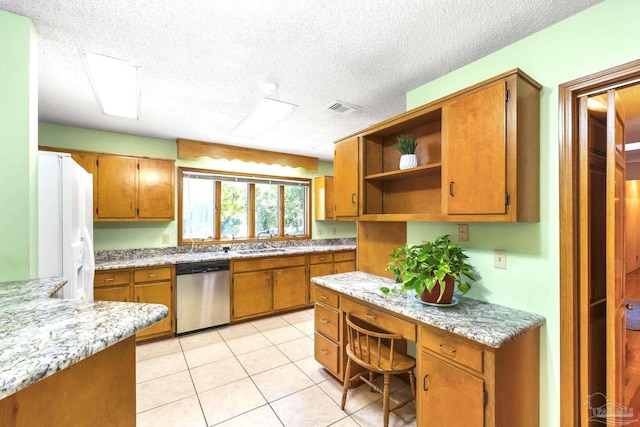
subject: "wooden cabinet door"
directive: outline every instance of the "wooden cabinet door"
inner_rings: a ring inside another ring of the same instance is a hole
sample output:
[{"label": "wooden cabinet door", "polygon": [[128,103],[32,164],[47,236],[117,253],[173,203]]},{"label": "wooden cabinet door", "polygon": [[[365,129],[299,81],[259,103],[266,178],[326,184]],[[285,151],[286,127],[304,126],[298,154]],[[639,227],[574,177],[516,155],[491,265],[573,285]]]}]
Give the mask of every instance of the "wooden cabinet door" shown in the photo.
[{"label": "wooden cabinet door", "polygon": [[334,196],[334,178],[331,176],[322,176],[314,178],[314,200],[315,220],[331,220],[335,219]]},{"label": "wooden cabinet door", "polygon": [[272,271],[259,271],[257,272],[237,273],[233,275],[233,314],[234,318],[239,318],[271,312],[273,310]]},{"label": "wooden cabinet door", "polygon": [[174,217],[174,187],[173,183],[174,175],[174,163],[170,161],[145,159],[140,159],[138,162],[138,218],[163,219],[172,220]]},{"label": "wooden cabinet door", "polygon": [[273,277],[274,285],[273,289],[274,297],[274,309],[277,310],[300,306],[306,304],[307,296],[307,289],[306,266],[300,266],[298,267],[275,270],[273,272]]},{"label": "wooden cabinet door", "polygon": [[[329,275],[334,273],[333,268],[333,263],[329,262],[330,263],[316,264],[310,266],[310,278],[313,277],[320,276]],[[310,283],[310,293],[309,302],[313,304],[316,300],[315,291],[315,285],[312,283]]]},{"label": "wooden cabinet door", "polygon": [[353,260],[348,260],[350,261],[346,261],[336,262],[334,264],[334,272],[337,274],[342,273],[351,272],[355,270],[355,261]]},{"label": "wooden cabinet door", "polygon": [[166,306],[169,310],[169,314],[166,318],[155,324],[137,333],[135,337],[140,338],[154,334],[170,332],[172,328],[173,298],[172,283],[170,282],[161,282],[145,284],[136,284],[134,287],[134,302],[161,304]]},{"label": "wooden cabinet door", "polygon": [[97,219],[134,219],[136,216],[135,208],[136,194],[136,167],[137,163],[136,159],[127,157],[106,155],[100,155],[98,158],[98,196]]},{"label": "wooden cabinet door", "polygon": [[358,137],[352,137],[335,144],[334,169],[334,183],[335,201],[336,217],[353,217],[358,216],[359,206],[359,191],[358,187],[359,179],[359,150]]},{"label": "wooden cabinet door", "polygon": [[419,402],[417,404],[417,416],[421,425],[456,427],[476,426],[480,427],[484,425],[484,387],[483,380],[449,364],[423,351],[420,356],[422,378],[417,378],[417,390]]},{"label": "wooden cabinet door", "polygon": [[506,214],[507,177],[506,168],[506,82],[502,80],[453,101],[443,107],[442,200],[444,214]]},{"label": "wooden cabinet door", "polygon": [[101,301],[105,301],[130,302],[130,289],[128,285],[127,286],[107,288],[94,288],[94,300]]}]

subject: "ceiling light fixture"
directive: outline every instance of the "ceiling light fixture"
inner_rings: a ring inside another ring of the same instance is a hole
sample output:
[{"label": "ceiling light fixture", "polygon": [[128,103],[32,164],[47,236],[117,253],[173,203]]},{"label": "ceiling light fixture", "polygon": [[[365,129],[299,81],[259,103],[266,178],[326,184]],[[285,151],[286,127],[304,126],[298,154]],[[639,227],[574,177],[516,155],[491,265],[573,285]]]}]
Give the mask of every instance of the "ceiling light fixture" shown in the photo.
[{"label": "ceiling light fixture", "polygon": [[86,51],[80,50],[96,98],[101,110],[105,114],[139,120],[140,102],[140,90],[139,79],[140,67],[118,59]]},{"label": "ceiling light fixture", "polygon": [[253,138],[271,127],[281,120],[297,108],[297,105],[268,98],[264,98],[261,103],[238,124],[231,135],[249,138]]}]

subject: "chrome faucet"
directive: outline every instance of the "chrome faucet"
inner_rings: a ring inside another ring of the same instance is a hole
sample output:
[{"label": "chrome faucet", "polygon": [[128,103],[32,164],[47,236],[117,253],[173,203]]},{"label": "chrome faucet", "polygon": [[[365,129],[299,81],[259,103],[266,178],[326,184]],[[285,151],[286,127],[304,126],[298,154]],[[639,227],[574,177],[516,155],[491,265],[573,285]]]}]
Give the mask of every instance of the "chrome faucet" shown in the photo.
[{"label": "chrome faucet", "polygon": [[259,239],[262,234],[271,236],[271,234],[268,230],[264,230],[257,233],[256,238],[255,249],[260,249]]}]

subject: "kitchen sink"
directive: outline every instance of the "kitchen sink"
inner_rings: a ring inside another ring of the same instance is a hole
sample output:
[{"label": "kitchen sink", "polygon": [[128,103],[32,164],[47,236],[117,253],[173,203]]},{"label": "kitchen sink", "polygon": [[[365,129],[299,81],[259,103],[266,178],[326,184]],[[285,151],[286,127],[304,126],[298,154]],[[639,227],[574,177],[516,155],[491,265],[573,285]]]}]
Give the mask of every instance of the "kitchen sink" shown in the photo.
[{"label": "kitchen sink", "polygon": [[282,248],[266,248],[262,249],[247,249],[234,251],[240,254],[251,254],[255,253],[255,254],[276,253],[282,253],[286,252],[286,249]]}]

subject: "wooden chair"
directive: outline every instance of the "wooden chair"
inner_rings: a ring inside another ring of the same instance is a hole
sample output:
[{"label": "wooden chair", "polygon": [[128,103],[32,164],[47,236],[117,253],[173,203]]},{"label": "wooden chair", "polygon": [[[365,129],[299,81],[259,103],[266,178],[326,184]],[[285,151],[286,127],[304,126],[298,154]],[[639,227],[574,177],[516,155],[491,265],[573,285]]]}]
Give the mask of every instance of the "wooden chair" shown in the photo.
[{"label": "wooden chair", "polygon": [[[415,379],[413,371],[416,365],[415,358],[395,350],[396,343],[402,339],[401,335],[371,331],[353,323],[348,312],[346,316],[347,332],[347,343],[346,352],[348,356],[345,372],[345,376],[341,406],[344,411],[348,390],[353,380],[361,380],[369,385],[373,391],[377,391],[383,395],[383,405],[384,427],[388,427],[389,419],[389,413],[398,409],[415,400]],[[402,402],[390,395],[390,376],[404,374],[409,374],[412,398]],[[369,371],[368,379],[361,372],[350,378],[352,361]],[[383,389],[373,383],[373,373],[383,374]],[[390,409],[389,400],[393,401],[395,406]]]}]

